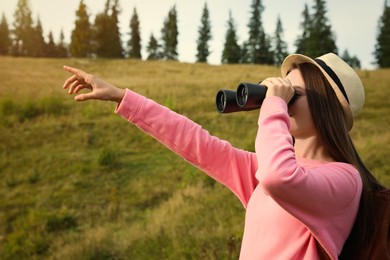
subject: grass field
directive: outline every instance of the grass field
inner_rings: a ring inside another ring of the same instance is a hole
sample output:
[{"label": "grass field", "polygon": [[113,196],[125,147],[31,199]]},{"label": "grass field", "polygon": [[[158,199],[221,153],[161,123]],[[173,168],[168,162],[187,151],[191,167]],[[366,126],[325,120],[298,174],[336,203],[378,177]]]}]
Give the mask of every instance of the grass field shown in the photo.
[{"label": "grass field", "polygon": [[[187,64],[174,62],[119,60],[37,59],[0,57],[0,259],[238,259],[245,213],[241,205],[232,193],[191,166],[130,124],[113,113],[115,105],[107,102],[76,103],[61,87],[68,74],[61,69],[64,64],[78,67],[93,73],[122,88],[130,88],[159,102],[199,123],[212,134],[229,141],[237,147],[253,151],[258,111],[221,115],[216,112],[214,101],[217,90],[224,88],[234,89],[240,81],[256,82],[268,76],[280,74],[278,68],[252,65],[232,65],[214,66],[203,64]],[[366,106],[357,119],[351,134],[358,150],[366,164],[381,181],[390,186],[389,156],[390,152],[390,70],[358,71],[366,87]]]}]

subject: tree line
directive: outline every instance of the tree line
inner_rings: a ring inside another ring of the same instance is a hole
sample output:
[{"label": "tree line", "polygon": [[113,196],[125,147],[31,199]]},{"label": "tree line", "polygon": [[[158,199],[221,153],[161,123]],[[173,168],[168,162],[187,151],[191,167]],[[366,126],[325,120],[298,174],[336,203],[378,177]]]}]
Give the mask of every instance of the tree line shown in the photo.
[{"label": "tree line", "polygon": [[[40,18],[33,20],[28,0],[18,0],[14,16],[13,26],[11,30],[3,13],[0,25],[0,55],[26,56],[33,57],[78,57],[127,58],[142,59],[141,48],[140,20],[135,7],[129,23],[129,31],[130,39],[123,44],[119,28],[119,21],[120,9],[119,0],[106,0],[104,11],[97,14],[91,23],[87,5],[81,0],[76,15],[75,26],[71,33],[71,39],[69,44],[64,42],[64,34],[61,30],[58,41],[54,41],[52,32],[48,33],[46,41],[44,36]],[[262,15],[265,9],[261,0],[252,0],[248,25],[248,38],[241,44],[239,43],[234,19],[230,10],[221,57],[221,62],[227,64],[235,63],[280,65],[283,60],[288,54],[288,47],[283,38],[283,27],[281,19],[278,15],[274,32],[271,36],[264,31],[262,20]],[[340,53],[336,45],[335,34],[327,17],[326,0],[313,0],[313,4],[310,8],[306,2],[302,14],[302,20],[300,26],[301,32],[295,41],[296,53],[302,53],[311,57],[316,57],[328,52]],[[144,59],[153,60],[178,60],[177,50],[179,33],[176,6],[174,5],[169,11],[163,22],[159,38],[151,33],[146,48],[147,57]],[[390,67],[390,0],[384,0],[383,14],[378,21],[377,43],[373,52],[376,64],[380,67]],[[212,38],[212,30],[209,10],[206,2],[203,9],[198,30],[196,57],[196,62],[207,62],[211,52],[209,43]],[[344,50],[341,54],[342,58],[352,66],[359,69],[361,63],[357,57],[349,54],[348,50]]]}]

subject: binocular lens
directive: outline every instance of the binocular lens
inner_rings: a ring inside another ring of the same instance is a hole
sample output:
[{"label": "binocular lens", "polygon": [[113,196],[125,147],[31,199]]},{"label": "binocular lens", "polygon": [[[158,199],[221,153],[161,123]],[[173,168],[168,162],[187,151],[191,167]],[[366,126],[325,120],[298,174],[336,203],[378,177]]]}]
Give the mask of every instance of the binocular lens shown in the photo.
[{"label": "binocular lens", "polygon": [[238,105],[236,101],[236,93],[235,91],[227,90],[220,90],[217,94],[216,99],[216,103],[217,111],[220,113],[228,113],[235,112],[241,110],[242,110]]},{"label": "binocular lens", "polygon": [[244,87],[240,88],[238,88],[237,96],[236,99],[237,97],[237,102],[240,107],[244,107],[247,102],[248,98],[248,88]]},{"label": "binocular lens", "polygon": [[226,96],[223,91],[220,91],[217,96],[217,103],[216,101],[218,111],[224,111],[224,110],[226,106]]}]

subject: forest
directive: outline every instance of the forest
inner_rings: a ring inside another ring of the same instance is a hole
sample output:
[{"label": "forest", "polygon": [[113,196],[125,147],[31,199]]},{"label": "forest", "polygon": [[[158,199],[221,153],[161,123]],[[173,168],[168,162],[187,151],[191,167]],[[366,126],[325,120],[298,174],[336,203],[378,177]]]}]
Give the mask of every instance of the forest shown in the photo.
[{"label": "forest", "polygon": [[[146,46],[141,46],[140,27],[141,20],[135,7],[129,23],[129,31],[130,39],[124,43],[119,30],[120,0],[106,0],[103,12],[99,13],[92,17],[88,13],[88,6],[81,0],[75,14],[74,28],[71,33],[71,39],[69,43],[64,41],[64,32],[61,31],[59,39],[55,40],[52,32],[44,34],[39,16],[36,20],[33,19],[28,0],[18,0],[12,23],[8,22],[3,14],[0,25],[0,55],[35,57],[120,58],[127,58],[151,60],[178,60],[177,48],[178,44],[178,29],[177,10],[175,4],[169,11],[164,20],[159,36],[151,34]],[[283,37],[283,26],[281,17],[278,17],[274,34],[269,36],[263,29],[262,14],[265,8],[261,0],[253,0],[250,7],[250,13],[248,23],[248,34],[243,42],[239,44],[234,18],[231,13],[226,23],[227,27],[221,55],[221,64],[255,64],[278,65],[288,54],[287,45]],[[301,16],[300,31],[295,42],[296,53],[303,53],[311,57],[316,57],[328,52],[338,53],[341,57],[353,67],[360,68],[360,59],[355,55],[351,55],[347,49],[343,50],[338,49],[331,23],[327,15],[326,0],[313,0],[312,5],[305,4]],[[389,0],[385,0],[382,14],[378,19],[376,46],[372,46],[376,66],[380,68],[390,67],[390,7]],[[198,30],[197,47],[194,53],[197,62],[206,62],[210,53],[209,41],[213,38],[209,10],[206,2],[203,8]],[[144,47],[148,56],[142,58],[141,51]]]}]

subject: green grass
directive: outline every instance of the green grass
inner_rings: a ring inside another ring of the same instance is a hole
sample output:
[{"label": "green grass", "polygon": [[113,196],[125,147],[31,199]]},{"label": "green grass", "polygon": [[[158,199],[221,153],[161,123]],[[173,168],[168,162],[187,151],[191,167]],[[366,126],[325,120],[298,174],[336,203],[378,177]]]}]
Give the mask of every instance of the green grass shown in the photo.
[{"label": "green grass", "polygon": [[[236,259],[239,253],[245,213],[237,198],[228,190],[214,182],[148,136],[113,113],[115,105],[107,102],[76,103],[61,87],[68,74],[61,69],[63,64],[79,67],[97,75],[122,88],[130,88],[193,119],[211,133],[243,149],[254,150],[254,139],[257,129],[257,111],[220,116],[215,110],[214,99],[217,90],[223,88],[234,89],[240,81],[256,82],[270,75],[279,75],[279,70],[273,67],[242,65],[211,66],[204,64],[186,64],[174,62],[121,60],[36,59],[0,57],[0,259]],[[390,81],[389,70],[359,71],[366,88],[366,106],[357,119],[352,135],[360,154],[368,166],[381,181],[390,186],[388,159],[390,148],[389,128],[390,124]]]}]

